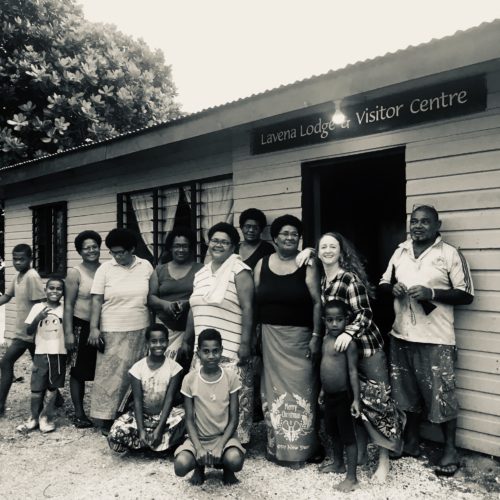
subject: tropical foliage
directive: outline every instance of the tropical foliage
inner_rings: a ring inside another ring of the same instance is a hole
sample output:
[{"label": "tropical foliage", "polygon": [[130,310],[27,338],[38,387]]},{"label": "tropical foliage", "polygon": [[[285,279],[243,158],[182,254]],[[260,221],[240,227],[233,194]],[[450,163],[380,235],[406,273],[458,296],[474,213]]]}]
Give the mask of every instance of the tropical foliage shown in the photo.
[{"label": "tropical foliage", "polygon": [[81,8],[72,0],[3,0],[0,14],[0,166],[61,151],[85,143],[109,138],[124,132],[170,120],[181,115],[179,106],[175,101],[176,91],[172,79],[170,67],[166,65],[162,51],[152,51],[142,40],[138,41],[118,31],[114,26],[92,23],[84,19]]}]

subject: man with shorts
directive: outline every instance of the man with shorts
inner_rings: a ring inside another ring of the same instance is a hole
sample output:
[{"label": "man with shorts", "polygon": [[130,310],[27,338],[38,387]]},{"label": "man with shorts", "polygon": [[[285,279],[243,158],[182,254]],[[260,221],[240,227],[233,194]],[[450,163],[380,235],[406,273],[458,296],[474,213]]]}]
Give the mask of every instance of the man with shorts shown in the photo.
[{"label": "man with shorts", "polygon": [[472,303],[474,291],[468,264],[459,250],[443,241],[439,233],[441,222],[436,208],[426,205],[414,207],[410,221],[410,238],[396,249],[380,282],[381,289],[392,293],[394,299],[395,319],[391,332],[390,363],[392,394],[400,408],[406,412],[407,420],[404,436],[403,454],[415,457],[419,456],[419,427],[421,415],[425,408],[428,421],[441,425],[445,439],[444,452],[435,471],[439,475],[451,476],[458,470],[459,464],[455,443],[458,409],[458,403],[456,398],[454,366],[456,355],[454,324],[454,306]]}]

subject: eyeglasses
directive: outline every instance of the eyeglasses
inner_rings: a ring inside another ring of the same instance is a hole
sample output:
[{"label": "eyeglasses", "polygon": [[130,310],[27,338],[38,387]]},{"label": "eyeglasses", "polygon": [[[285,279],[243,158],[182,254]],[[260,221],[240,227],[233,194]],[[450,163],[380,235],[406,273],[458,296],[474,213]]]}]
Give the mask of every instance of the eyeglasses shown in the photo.
[{"label": "eyeglasses", "polygon": [[290,232],[287,231],[283,232],[279,232],[278,235],[283,237],[284,238],[298,239],[300,237],[299,233],[295,232]]},{"label": "eyeglasses", "polygon": [[173,244],[171,248],[174,250],[188,250],[190,246],[188,245],[190,244]]},{"label": "eyeglasses", "polygon": [[245,224],[242,226],[242,230],[245,232],[252,231],[250,230],[258,231],[260,230],[260,226],[259,225],[249,224]]},{"label": "eyeglasses", "polygon": [[213,245],[214,246],[220,245],[226,248],[227,248],[233,244],[229,241],[225,240],[213,239],[213,238],[209,240],[209,243]]},{"label": "eyeglasses", "polygon": [[110,254],[115,257],[118,256],[123,256],[129,251],[127,250],[121,250],[117,251],[109,250],[109,254]]}]

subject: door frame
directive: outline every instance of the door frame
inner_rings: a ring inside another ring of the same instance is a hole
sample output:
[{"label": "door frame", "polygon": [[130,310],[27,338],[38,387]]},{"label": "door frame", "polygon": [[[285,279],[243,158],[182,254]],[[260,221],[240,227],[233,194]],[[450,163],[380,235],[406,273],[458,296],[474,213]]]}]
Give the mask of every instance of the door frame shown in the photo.
[{"label": "door frame", "polygon": [[303,247],[314,247],[320,235],[321,229],[320,206],[321,206],[320,193],[320,185],[322,172],[336,164],[345,164],[351,162],[363,161],[368,159],[392,156],[402,156],[403,160],[406,166],[405,156],[406,146],[405,145],[359,153],[355,153],[318,160],[302,162],[301,167],[301,199],[303,228]]}]

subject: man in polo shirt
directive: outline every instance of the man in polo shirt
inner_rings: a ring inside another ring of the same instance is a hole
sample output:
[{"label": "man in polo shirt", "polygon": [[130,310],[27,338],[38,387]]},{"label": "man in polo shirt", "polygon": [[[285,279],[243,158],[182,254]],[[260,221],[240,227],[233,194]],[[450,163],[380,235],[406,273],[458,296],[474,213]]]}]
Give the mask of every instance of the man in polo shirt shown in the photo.
[{"label": "man in polo shirt", "polygon": [[410,221],[410,238],[396,249],[380,282],[381,289],[391,293],[394,297],[395,320],[391,332],[390,352],[391,358],[391,378],[392,394],[400,408],[407,413],[403,454],[415,457],[419,455],[419,425],[422,412],[425,407],[428,421],[441,425],[445,440],[444,453],[436,469],[436,474],[452,476],[460,466],[455,446],[458,406],[455,391],[454,363],[456,356],[454,325],[454,306],[468,304],[473,300],[473,286],[468,265],[463,256],[456,248],[444,242],[439,233],[441,222],[434,207],[423,205],[413,209]]}]

